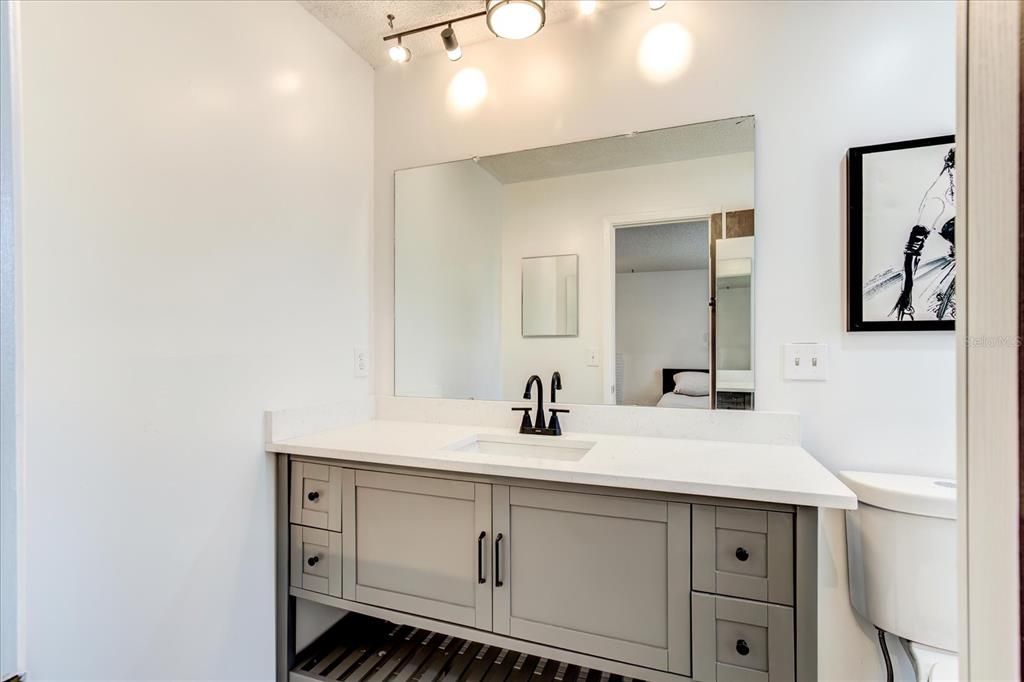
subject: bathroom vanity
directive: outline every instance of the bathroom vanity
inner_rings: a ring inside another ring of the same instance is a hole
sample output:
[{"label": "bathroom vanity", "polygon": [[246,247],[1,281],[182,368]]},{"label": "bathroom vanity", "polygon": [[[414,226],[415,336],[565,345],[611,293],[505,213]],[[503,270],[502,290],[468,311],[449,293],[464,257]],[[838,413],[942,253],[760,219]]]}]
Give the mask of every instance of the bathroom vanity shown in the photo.
[{"label": "bathroom vanity", "polygon": [[[757,223],[754,208],[754,118],[740,117],[404,169],[394,174],[394,352],[381,348],[375,411],[347,427],[268,433],[267,450],[279,454],[279,678],[303,682],[337,679],[348,670],[324,659],[295,667],[294,600],[305,600],[446,635],[641,680],[772,682],[816,679],[817,509],[855,507],[855,496],[800,446],[797,416],[756,412],[754,301]],[[537,395],[535,414],[517,402]]]},{"label": "bathroom vanity", "polygon": [[289,669],[294,661],[294,599],[303,599],[400,623],[640,679],[657,680],[810,680],[815,678],[817,507],[853,508],[857,503],[851,492],[798,446],[573,433],[560,437],[522,436],[509,429],[393,421],[370,422],[267,444],[278,455],[279,629],[280,679],[324,679]]}]

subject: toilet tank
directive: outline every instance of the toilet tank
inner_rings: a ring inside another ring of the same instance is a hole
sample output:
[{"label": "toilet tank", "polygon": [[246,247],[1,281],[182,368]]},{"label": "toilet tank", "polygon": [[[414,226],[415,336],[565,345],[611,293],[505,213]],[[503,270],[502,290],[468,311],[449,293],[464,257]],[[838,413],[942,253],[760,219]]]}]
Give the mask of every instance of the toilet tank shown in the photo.
[{"label": "toilet tank", "polygon": [[858,509],[846,512],[850,596],[852,604],[859,613],[877,627],[908,640],[951,651],[957,650],[956,531],[956,484],[950,479],[865,472],[840,472],[839,477],[859,497]]}]

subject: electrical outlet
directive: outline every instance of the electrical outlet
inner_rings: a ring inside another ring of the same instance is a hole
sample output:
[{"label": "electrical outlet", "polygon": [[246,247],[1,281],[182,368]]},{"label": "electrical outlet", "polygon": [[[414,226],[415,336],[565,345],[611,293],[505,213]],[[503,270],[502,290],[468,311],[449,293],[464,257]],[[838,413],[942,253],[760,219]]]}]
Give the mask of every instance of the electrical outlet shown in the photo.
[{"label": "electrical outlet", "polygon": [[587,366],[592,367],[596,367],[600,366],[599,353],[599,348],[587,348],[587,353],[586,362]]},{"label": "electrical outlet", "polygon": [[353,362],[353,371],[355,377],[368,377],[369,371],[369,358],[368,349],[364,347],[357,347],[354,349]]},{"label": "electrical outlet", "polygon": [[786,343],[784,347],[784,378],[788,380],[801,381],[827,381],[827,345],[822,343]]}]

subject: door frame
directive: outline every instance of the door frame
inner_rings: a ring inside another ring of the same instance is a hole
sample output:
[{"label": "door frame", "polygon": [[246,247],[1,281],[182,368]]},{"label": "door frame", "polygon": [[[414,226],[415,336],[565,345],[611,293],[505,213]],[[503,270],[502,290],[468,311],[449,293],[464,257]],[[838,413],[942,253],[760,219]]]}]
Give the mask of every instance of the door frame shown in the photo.
[{"label": "door frame", "polygon": [[956,243],[958,312],[956,322],[957,354],[957,428],[959,659],[961,679],[1020,679],[1022,652],[1021,630],[1024,559],[1019,555],[1024,517],[1021,411],[1022,354],[1021,257],[1024,209],[1021,205],[1022,143],[1021,101],[1024,6],[1017,0],[998,3],[963,1],[957,3],[957,236]]},{"label": "door frame", "polygon": [[0,351],[0,448],[0,680],[24,673],[26,663],[25,550],[23,483],[25,468],[22,423],[23,407],[21,328],[22,303],[21,299],[20,250],[21,221],[20,190],[22,178],[20,71],[20,5],[12,0],[0,0]]}]

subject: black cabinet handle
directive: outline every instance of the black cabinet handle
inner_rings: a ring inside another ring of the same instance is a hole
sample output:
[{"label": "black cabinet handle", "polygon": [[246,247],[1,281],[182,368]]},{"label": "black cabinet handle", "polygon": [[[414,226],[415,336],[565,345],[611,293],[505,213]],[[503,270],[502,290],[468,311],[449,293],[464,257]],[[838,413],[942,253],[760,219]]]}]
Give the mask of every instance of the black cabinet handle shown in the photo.
[{"label": "black cabinet handle", "polygon": [[315,491],[312,491],[307,494],[307,499],[312,502],[316,502],[319,498],[320,496],[319,492]]},{"label": "black cabinet handle", "polygon": [[749,552],[743,547],[736,548],[735,555],[739,561],[744,562],[748,560],[749,556]]},{"label": "black cabinet handle", "polygon": [[311,567],[315,566],[319,561],[320,560],[319,556],[315,555],[310,557],[307,560],[307,564]]},{"label": "black cabinet handle", "polygon": [[478,537],[478,581],[481,585],[486,582],[486,577],[484,567],[484,541],[486,537],[486,531],[481,531]]},{"label": "black cabinet handle", "polygon": [[742,639],[736,641],[736,650],[739,655],[746,656],[750,653],[750,649],[746,641]]},{"label": "black cabinet handle", "polygon": [[500,548],[503,537],[503,533],[498,533],[495,540],[494,565],[494,570],[495,576],[494,580],[495,587],[503,587],[503,582],[500,577],[501,558],[500,557]]}]

